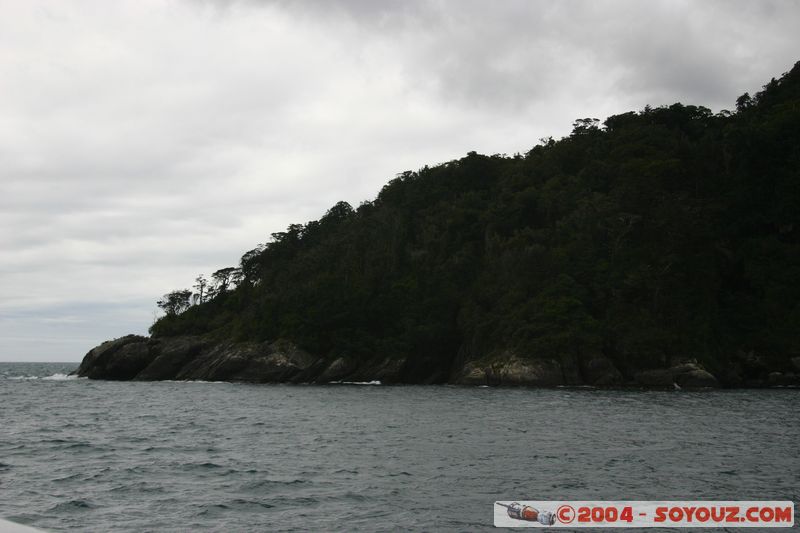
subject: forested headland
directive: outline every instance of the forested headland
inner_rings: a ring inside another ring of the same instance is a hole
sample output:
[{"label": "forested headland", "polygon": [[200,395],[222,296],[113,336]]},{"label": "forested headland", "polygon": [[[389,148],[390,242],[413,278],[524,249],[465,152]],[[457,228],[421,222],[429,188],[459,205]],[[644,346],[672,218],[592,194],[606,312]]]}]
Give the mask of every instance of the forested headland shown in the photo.
[{"label": "forested headland", "polygon": [[[340,201],[318,220],[292,225],[243,255],[239,264],[197,279],[193,288],[167,294],[159,303],[165,314],[151,326],[150,347],[176,337],[201,339],[204,344],[274,345],[279,339],[312,356],[321,370],[336,362],[343,370],[325,378],[372,377],[363,369],[377,361],[394,368],[392,380],[403,382],[649,384],[678,383],[681,375],[693,375],[701,385],[796,384],[800,364],[800,62],[790,72],[768,82],[759,93],[738,97],[732,110],[714,113],[706,107],[675,103],[598,119],[576,119],[571,134],[561,139],[543,139],[527,153],[510,156],[469,153],[461,159],[400,174],[384,186],[375,199],[355,207]],[[526,372],[539,375],[539,381],[517,376]]]}]

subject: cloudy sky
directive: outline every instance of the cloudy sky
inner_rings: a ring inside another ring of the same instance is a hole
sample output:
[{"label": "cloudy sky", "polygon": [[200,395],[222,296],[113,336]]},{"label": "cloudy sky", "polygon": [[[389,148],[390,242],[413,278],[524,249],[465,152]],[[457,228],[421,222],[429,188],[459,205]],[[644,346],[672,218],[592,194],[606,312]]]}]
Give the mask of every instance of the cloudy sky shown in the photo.
[{"label": "cloudy sky", "polygon": [[677,101],[705,105],[716,111],[733,107],[736,96],[755,90],[799,61],[800,3],[794,1],[398,0],[84,1],[0,0],[0,360],[78,361],[95,343],[131,332],[143,334],[154,319],[155,300],[169,290],[190,286],[195,276],[237,263],[241,254],[291,223],[315,219],[339,199],[355,204],[374,197],[384,183],[400,172],[460,157],[471,150],[489,154],[527,152],[541,137],[568,135],[575,117],[598,117]]}]

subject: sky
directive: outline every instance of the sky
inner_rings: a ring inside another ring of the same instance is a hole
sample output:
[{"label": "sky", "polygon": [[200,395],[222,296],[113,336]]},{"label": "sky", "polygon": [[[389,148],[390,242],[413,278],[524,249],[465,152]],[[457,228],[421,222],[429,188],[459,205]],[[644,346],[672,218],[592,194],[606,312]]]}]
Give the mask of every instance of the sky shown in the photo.
[{"label": "sky", "polygon": [[606,116],[674,102],[731,110],[738,95],[756,91],[800,60],[800,3],[793,1],[427,0],[237,0],[84,0],[80,1],[0,0],[0,361],[79,361],[94,344],[129,333],[145,334],[155,317],[157,299],[170,290],[190,287],[196,275],[238,264],[240,256],[290,224],[316,219],[340,199],[357,204],[375,198],[381,186],[401,172],[460,158],[468,152],[512,154],[527,152],[543,138],[568,135],[575,118]]}]

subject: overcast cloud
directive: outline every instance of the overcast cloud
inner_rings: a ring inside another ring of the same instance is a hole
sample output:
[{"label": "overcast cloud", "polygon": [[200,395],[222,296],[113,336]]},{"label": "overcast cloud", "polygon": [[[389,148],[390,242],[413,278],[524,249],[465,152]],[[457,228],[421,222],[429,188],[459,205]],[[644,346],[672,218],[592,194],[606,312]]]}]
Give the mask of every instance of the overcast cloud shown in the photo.
[{"label": "overcast cloud", "polygon": [[238,263],[240,255],[290,224],[317,218],[339,199],[356,205],[375,196],[383,184],[400,172],[457,158],[472,150],[488,153],[526,152],[542,137],[568,135],[575,117],[598,117],[677,101],[731,109],[738,94],[755,91],[798,61],[800,6],[796,1],[465,1],[179,1],[0,1],[0,360],[79,360],[95,343],[131,332],[144,333],[153,320],[156,299],[169,290],[190,286],[195,275]]}]

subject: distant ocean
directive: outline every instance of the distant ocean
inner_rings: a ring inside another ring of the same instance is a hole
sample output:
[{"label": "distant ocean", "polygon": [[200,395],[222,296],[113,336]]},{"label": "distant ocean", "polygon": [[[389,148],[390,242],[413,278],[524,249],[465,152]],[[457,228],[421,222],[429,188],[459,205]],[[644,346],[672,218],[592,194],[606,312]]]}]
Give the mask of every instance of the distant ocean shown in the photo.
[{"label": "distant ocean", "polygon": [[333,385],[327,386],[258,385],[190,382],[102,382],[67,377],[77,364],[0,363],[0,517],[52,531],[393,531],[405,529],[436,531],[486,530],[491,527],[494,500],[629,499],[800,500],[800,390],[749,390],[694,392],[499,389],[434,386]]}]

